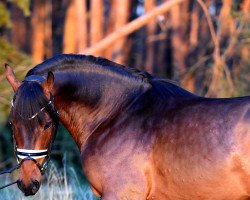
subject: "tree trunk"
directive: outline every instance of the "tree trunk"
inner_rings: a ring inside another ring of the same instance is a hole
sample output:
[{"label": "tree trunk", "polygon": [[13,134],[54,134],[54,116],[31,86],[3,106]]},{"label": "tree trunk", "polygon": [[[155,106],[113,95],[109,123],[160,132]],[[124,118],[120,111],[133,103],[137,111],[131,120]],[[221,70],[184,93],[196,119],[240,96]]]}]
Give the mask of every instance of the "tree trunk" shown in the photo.
[{"label": "tree trunk", "polygon": [[[129,18],[129,13],[131,1],[127,0],[122,1],[122,3],[118,0],[113,0],[114,3],[112,3],[114,9],[113,12],[116,13],[114,23],[113,31],[115,31],[117,30],[127,23]],[[125,53],[126,49],[124,49],[129,47],[126,45],[125,44],[127,40],[127,38],[125,37],[123,37],[115,43],[114,44],[112,47],[112,55],[111,59],[116,62],[122,64],[124,64],[125,57]]]},{"label": "tree trunk", "polygon": [[181,28],[182,18],[181,14],[186,11],[182,9],[181,10],[181,5],[176,5],[170,10],[171,22],[172,32],[171,37],[172,35],[172,46],[174,61],[176,64],[175,68],[177,68],[177,74],[181,75],[185,73],[186,72],[185,59],[186,51],[186,47],[183,40],[182,39],[182,32],[183,30]]},{"label": "tree trunk", "polygon": [[[250,0],[244,0],[241,5],[241,9],[244,16],[244,21],[248,22],[248,20],[250,16]],[[249,59],[250,55],[250,53],[249,49],[250,49],[249,45],[246,45],[242,47],[241,52],[241,57],[243,61],[243,62],[247,63]]]},{"label": "tree trunk", "polygon": [[45,22],[46,18],[45,3],[44,1],[34,1],[34,5],[32,17],[32,56],[33,60],[35,63],[39,63],[43,61],[44,60],[45,50],[44,42],[45,36]]},{"label": "tree trunk", "polygon": [[[188,37],[190,33],[189,28],[189,24],[191,12],[189,11],[189,7],[191,2],[188,0],[179,5],[176,5],[170,12],[171,16],[172,36],[172,46],[174,61],[176,63],[175,70],[176,73],[175,77],[179,79],[181,83],[181,85],[191,92],[194,92],[195,86],[195,81],[193,75],[188,73],[188,67],[191,67],[188,65],[187,58],[189,52],[190,52],[191,48],[189,47],[189,43],[188,43],[190,38]],[[191,33],[195,35],[195,32]],[[197,27],[196,26],[196,31],[197,31]]]},{"label": "tree trunk", "polygon": [[250,10],[250,0],[244,0],[241,5],[241,9],[243,13],[245,18],[247,18],[249,16]]},{"label": "tree trunk", "polygon": [[221,22],[220,26],[222,34],[223,35],[228,35],[228,34],[230,30],[229,27],[230,29],[229,23],[230,23],[232,19],[231,14],[232,0],[223,0],[223,5],[220,12],[219,18],[220,24]]},{"label": "tree trunk", "polygon": [[66,13],[65,23],[64,27],[63,48],[63,52],[66,53],[79,53],[84,50],[87,46],[87,18],[88,14],[87,12],[86,1],[82,0],[71,0]]},{"label": "tree trunk", "polygon": [[198,39],[199,23],[200,23],[199,16],[199,9],[197,7],[193,7],[193,9],[191,15],[191,28],[189,36],[189,40],[190,48],[192,49],[197,47],[198,43]]},{"label": "tree trunk", "polygon": [[77,29],[76,36],[77,43],[76,50],[77,48],[77,53],[79,53],[84,50],[87,46],[87,36],[88,38],[87,29],[87,21],[88,17],[86,1],[82,0],[76,0],[76,22],[78,30]]},{"label": "tree trunk", "polygon": [[45,27],[45,58],[47,59],[51,57],[52,57],[53,53],[52,40],[52,0],[46,0],[45,3],[45,14],[46,12]]},{"label": "tree trunk", "polygon": [[27,28],[26,19],[24,15],[22,10],[14,4],[11,10],[12,27],[11,30],[11,43],[18,48],[23,50],[27,53],[32,53],[28,51],[30,48],[29,37],[27,36],[29,33],[28,29]]},{"label": "tree trunk", "polygon": [[[93,0],[89,3],[91,3],[90,8],[90,44],[91,46],[95,44],[100,41],[103,37],[104,19],[104,9],[103,0]],[[102,55],[102,52],[95,52],[95,55]]]},{"label": "tree trunk", "polygon": [[[110,34],[114,31],[115,22],[117,18],[116,6],[117,0],[111,0],[110,3],[110,8],[109,15],[107,21],[107,25],[106,29],[105,36],[108,36]],[[108,59],[112,59],[112,57],[113,49],[111,45],[110,47],[105,49],[104,52],[104,57]]]},{"label": "tree trunk", "polygon": [[[156,26],[156,21],[157,20],[153,19],[149,21],[146,27],[147,32],[146,49],[146,57],[145,66],[145,70],[150,73],[153,73],[154,69],[154,41],[149,39],[153,37],[154,37]],[[146,1],[145,2],[145,11],[146,13],[153,9],[154,9],[155,5],[155,1],[153,0],[148,0]]]},{"label": "tree trunk", "polygon": [[65,23],[64,27],[63,42],[63,53],[76,53],[76,31],[77,33],[76,20],[75,7],[76,0],[71,0],[66,12]]}]

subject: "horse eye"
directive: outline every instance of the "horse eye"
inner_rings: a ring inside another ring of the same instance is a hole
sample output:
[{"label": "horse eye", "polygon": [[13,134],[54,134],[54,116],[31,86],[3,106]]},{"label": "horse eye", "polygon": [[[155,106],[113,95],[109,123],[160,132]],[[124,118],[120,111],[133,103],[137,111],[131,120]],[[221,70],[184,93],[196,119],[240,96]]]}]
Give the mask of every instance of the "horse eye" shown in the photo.
[{"label": "horse eye", "polygon": [[51,127],[52,122],[49,122],[45,124],[44,129],[45,130]]}]

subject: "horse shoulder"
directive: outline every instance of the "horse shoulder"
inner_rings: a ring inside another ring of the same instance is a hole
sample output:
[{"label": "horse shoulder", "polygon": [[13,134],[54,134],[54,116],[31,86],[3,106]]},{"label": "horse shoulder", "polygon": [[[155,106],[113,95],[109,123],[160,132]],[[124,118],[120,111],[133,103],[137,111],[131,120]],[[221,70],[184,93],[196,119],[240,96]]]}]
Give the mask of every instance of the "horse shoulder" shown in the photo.
[{"label": "horse shoulder", "polygon": [[[119,134],[110,135],[107,140],[102,135],[103,139],[89,138],[93,140],[93,144],[87,145],[86,149],[82,153],[82,159],[83,169],[92,189],[96,196],[102,196],[104,199],[111,195],[115,199],[131,199],[129,200],[145,199],[150,195],[152,182],[152,174],[151,172],[152,166],[150,158],[150,145],[146,147],[136,138],[134,133],[130,130],[124,130]],[[99,139],[98,143],[95,142]]]}]

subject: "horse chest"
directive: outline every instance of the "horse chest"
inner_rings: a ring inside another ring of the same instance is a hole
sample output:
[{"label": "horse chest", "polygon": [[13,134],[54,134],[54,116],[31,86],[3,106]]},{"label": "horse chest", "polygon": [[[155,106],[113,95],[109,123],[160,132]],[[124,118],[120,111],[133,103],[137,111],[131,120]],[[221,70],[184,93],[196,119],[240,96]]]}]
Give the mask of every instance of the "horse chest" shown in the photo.
[{"label": "horse chest", "polygon": [[148,154],[143,148],[139,146],[135,147],[133,142],[129,141],[125,141],[118,145],[108,145],[101,148],[94,147],[85,151],[82,155],[82,163],[84,172],[93,189],[93,191],[101,196],[102,193],[106,191],[112,191],[120,197],[127,197],[132,200],[133,195],[142,196],[142,199],[146,199],[148,192],[148,178],[150,171],[150,162]]}]

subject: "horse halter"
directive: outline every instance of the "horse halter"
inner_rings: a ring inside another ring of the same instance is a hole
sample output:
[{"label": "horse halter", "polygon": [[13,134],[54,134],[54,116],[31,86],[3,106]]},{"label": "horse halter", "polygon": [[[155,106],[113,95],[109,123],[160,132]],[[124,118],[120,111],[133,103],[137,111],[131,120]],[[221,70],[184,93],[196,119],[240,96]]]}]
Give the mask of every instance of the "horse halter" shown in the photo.
[{"label": "horse halter", "polygon": [[[23,162],[27,160],[31,160],[36,164],[42,175],[45,173],[46,169],[50,159],[51,148],[54,141],[59,121],[58,120],[58,116],[59,118],[58,112],[55,108],[54,104],[54,100],[52,94],[50,94],[50,99],[46,106],[43,107],[37,112],[30,117],[25,119],[26,120],[31,120],[38,116],[39,113],[51,106],[53,111],[55,112],[51,113],[50,114],[53,120],[52,125],[53,123],[52,130],[52,136],[48,149],[35,150],[31,149],[26,149],[18,148],[15,141],[14,137],[13,136],[14,144],[14,151],[16,156],[17,162],[22,164]],[[42,164],[40,164],[37,160],[37,159],[41,159],[39,158],[44,158],[44,160]],[[21,159],[21,162],[18,160]],[[12,107],[14,106],[13,104]]]},{"label": "horse halter", "polygon": [[[31,120],[38,116],[43,110],[48,110],[49,107],[52,112],[53,110],[52,114],[50,111],[49,113],[52,119],[52,134],[50,142],[48,148],[39,150],[27,149],[18,148],[16,144],[16,142],[14,137],[13,135],[14,147],[14,151],[18,164],[10,169],[0,172],[0,175],[7,173],[10,173],[15,170],[20,168],[24,161],[30,160],[34,162],[38,168],[42,176],[44,174],[47,168],[48,164],[50,160],[50,155],[52,146],[55,139],[56,134],[59,122],[59,115],[57,110],[54,104],[54,99],[51,93],[50,94],[50,98],[47,104],[29,118],[25,118],[21,117],[26,120]],[[27,77],[22,81],[25,82],[36,82],[40,84],[46,80],[41,76],[36,75],[32,75]],[[9,184],[2,187],[0,187],[0,189],[2,189],[11,185],[17,183],[17,181],[14,182]],[[44,159],[41,165],[37,160],[42,158],[44,158]],[[12,99],[11,104],[12,108],[14,107],[14,103]]]}]

